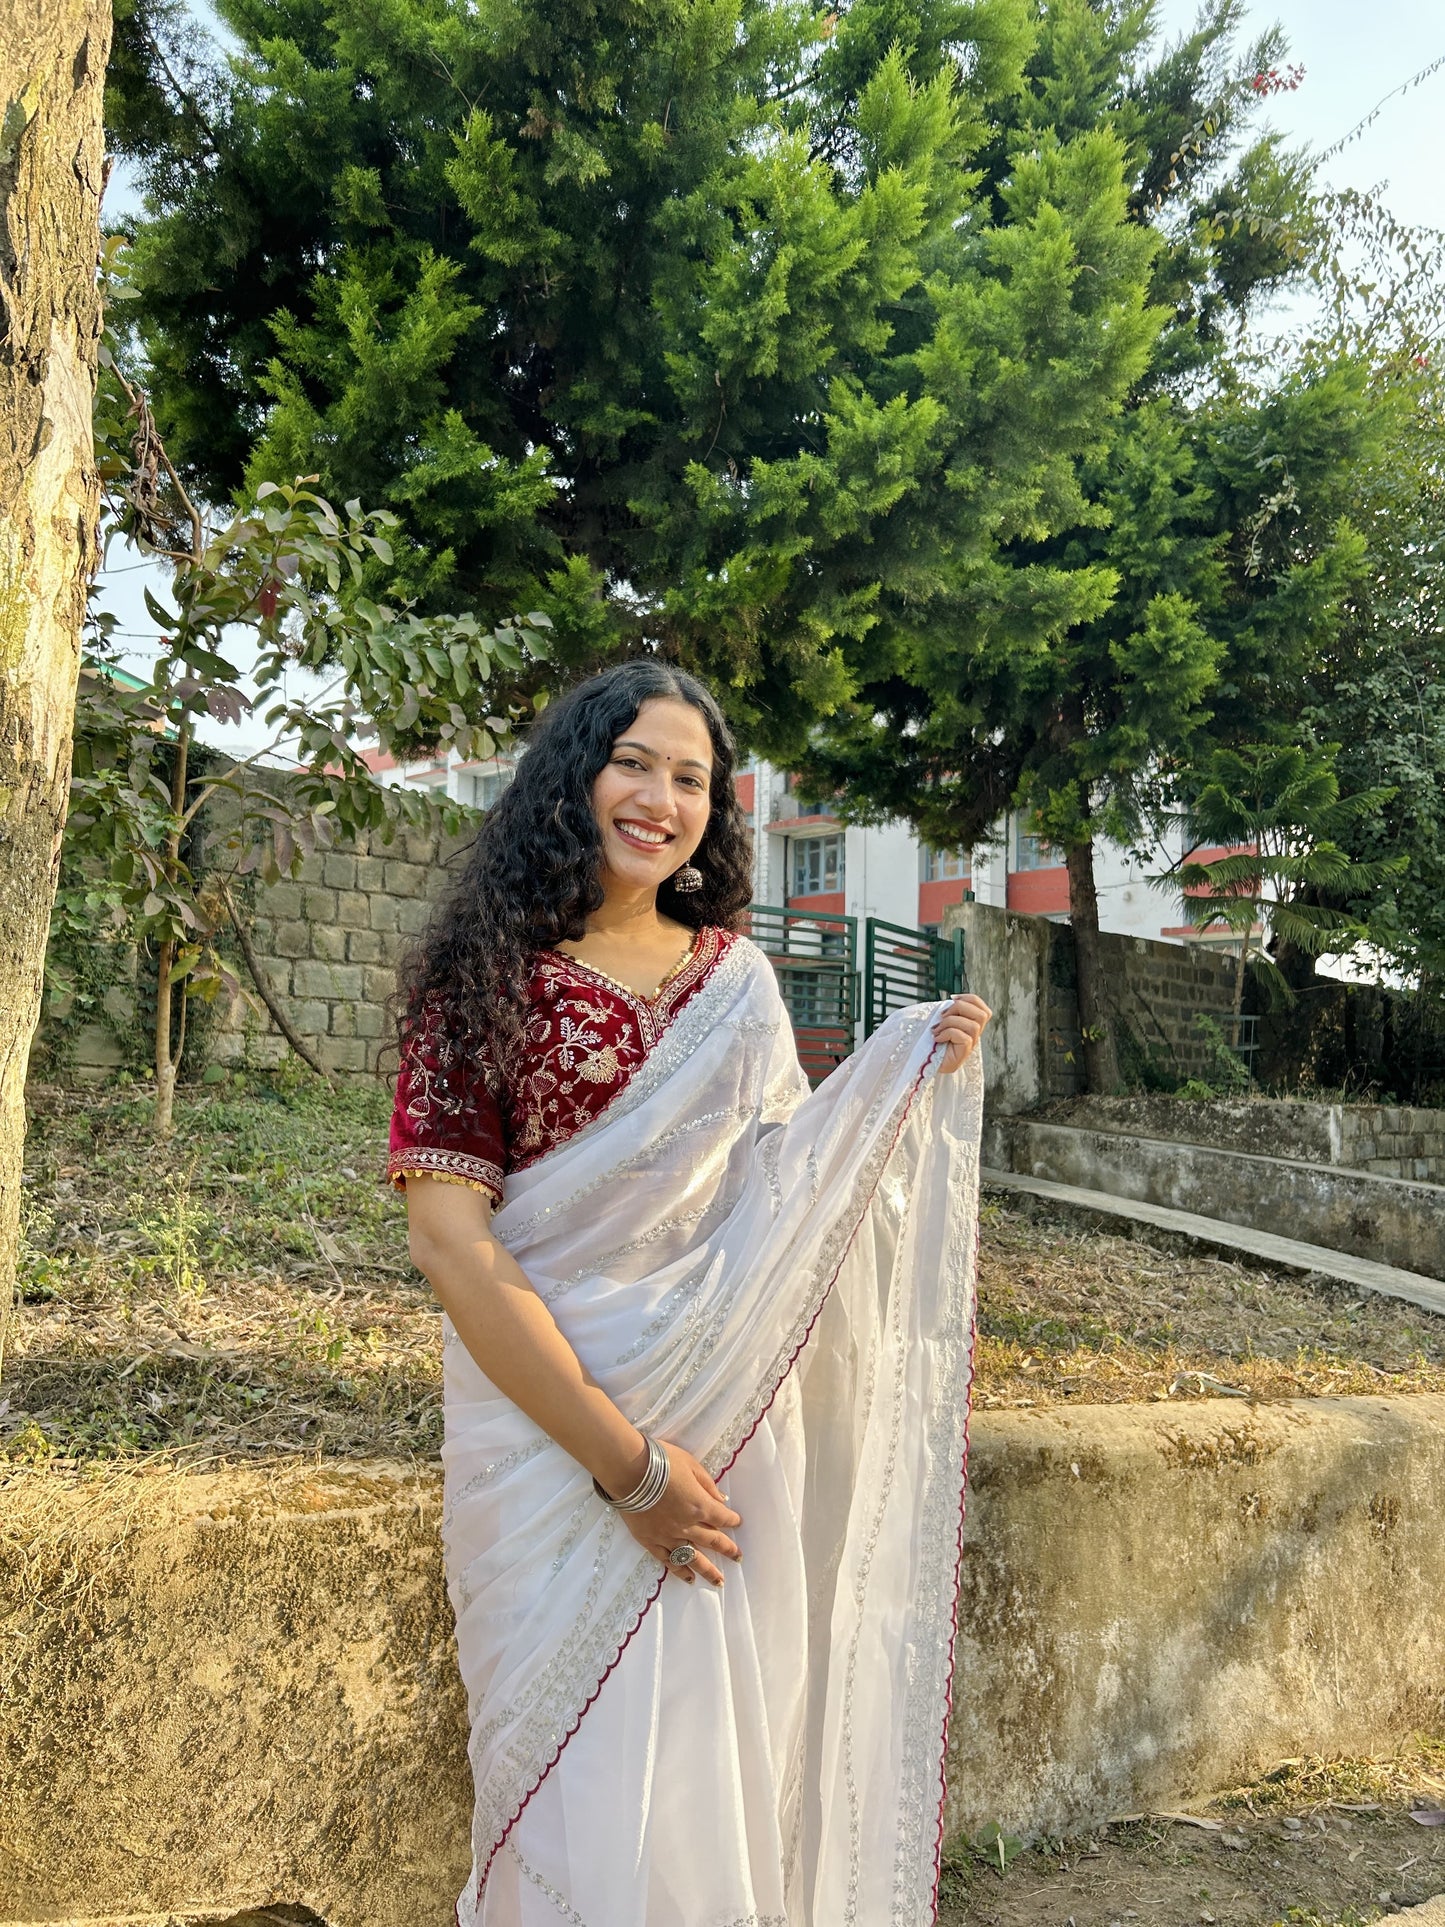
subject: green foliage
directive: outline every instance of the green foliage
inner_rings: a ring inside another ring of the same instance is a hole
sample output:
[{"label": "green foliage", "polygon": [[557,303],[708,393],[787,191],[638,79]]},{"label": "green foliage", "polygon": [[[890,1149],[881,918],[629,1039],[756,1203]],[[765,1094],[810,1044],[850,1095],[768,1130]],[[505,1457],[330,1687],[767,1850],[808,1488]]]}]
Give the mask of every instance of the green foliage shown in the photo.
[{"label": "green foliage", "polygon": [[871,638],[867,671],[805,757],[810,793],[844,794],[859,815],[907,815],[929,841],[951,848],[977,843],[1010,806],[1024,806],[1054,845],[1084,849],[1100,831],[1133,843],[1159,818],[1176,771],[1284,683],[1296,691],[1304,668],[1338,626],[1344,595],[1360,574],[1363,543],[1348,522],[1352,468],[1377,437],[1357,366],[1301,367],[1286,379],[1252,380],[1239,330],[1264,297],[1307,270],[1320,239],[1305,168],[1269,138],[1243,144],[1259,96],[1251,82],[1279,51],[1274,39],[1236,50],[1237,9],[1215,4],[1183,43],[1160,49],[1149,6],[1103,9],[1073,0],[1043,16],[1021,94],[1003,108],[991,158],[1002,174],[1034,140],[1061,154],[1105,138],[1118,148],[1128,216],[1111,245],[1141,248],[1151,302],[1130,356],[1092,396],[1091,435],[1069,454],[1067,511],[1009,529],[1007,573],[960,572],[954,595],[913,596],[906,627]]},{"label": "green foliage", "polygon": [[[224,0],[219,10],[239,49],[216,75],[215,161],[200,173],[147,164],[151,214],[137,232],[142,337],[154,371],[158,417],[185,474],[214,499],[310,470],[333,498],[356,494],[397,514],[396,581],[425,608],[460,595],[489,619],[521,605],[551,614],[564,666],[646,639],[718,678],[753,738],[783,755],[895,649],[949,650],[957,626],[1016,635],[1025,649],[1106,600],[1107,579],[1015,551],[1066,529],[1085,509],[1075,468],[1146,363],[1160,318],[1147,304],[1156,237],[1131,217],[1131,142],[1101,109],[1050,132],[1025,122],[1026,65],[1057,30],[1023,0],[922,0],[824,15],[773,0],[588,6],[400,0],[362,21],[302,4]],[[1118,55],[1088,84],[1102,102],[1118,77]]]},{"label": "green foliage", "polygon": [[[258,485],[254,506],[211,522],[192,502],[158,433],[144,393],[128,378],[113,328],[103,346],[96,409],[97,456],[111,525],[166,561],[172,570],[171,605],[145,591],[161,644],[146,683],[110,673],[103,619],[77,711],[71,804],[64,853],[68,879],[56,909],[52,1001],[73,1009],[88,976],[75,960],[101,923],[113,939],[153,950],[157,960],[156,1046],[159,1129],[166,1130],[172,1069],[171,987],[212,1000],[219,990],[240,991],[218,936],[236,908],[231,883],[255,873],[273,882],[337,839],[378,831],[388,841],[399,818],[425,815],[426,798],[376,783],[357,739],[371,740],[401,760],[423,749],[454,748],[465,757],[489,757],[542,697],[522,692],[527,668],[546,654],[546,612],[518,615],[488,631],[473,614],[423,616],[374,597],[376,573],[392,568],[395,515],[349,500],[340,512],[303,480]],[[233,723],[254,709],[275,734],[269,748],[238,762],[193,751],[196,723],[204,715]],[[133,299],[124,247],[111,240],[104,264],[109,301]],[[315,698],[288,696],[285,677],[293,667],[332,676]],[[258,649],[248,695],[233,657],[237,631],[248,632]],[[284,785],[257,775],[255,766],[284,744],[295,765]],[[202,812],[220,821],[201,859]]]},{"label": "green foliage", "polygon": [[1009,1866],[1026,1848],[1023,1840],[1005,1832],[997,1822],[988,1822],[965,1843],[976,1860],[993,1869],[1001,1876],[1007,1872]]},{"label": "green foliage", "polygon": [[150,1104],[123,1090],[38,1094],[29,1122],[19,1274],[19,1300],[44,1309],[45,1343],[7,1355],[7,1402],[0,1399],[0,1464],[202,1451],[208,1458],[276,1451],[435,1453],[442,1432],[435,1300],[407,1262],[404,1210],[380,1177],[390,1098],[369,1079],[334,1090],[297,1066],[277,1074],[232,1074],[223,1088],[178,1100],[175,1138],[162,1147],[150,1130]]},{"label": "green foliage", "polygon": [[1225,853],[1206,860],[1188,859],[1175,871],[1185,915],[1200,929],[1224,926],[1240,940],[1242,965],[1248,959],[1271,996],[1287,1002],[1294,993],[1275,960],[1260,945],[1251,951],[1253,933],[1263,923],[1276,939],[1312,957],[1328,950],[1346,951],[1369,936],[1368,924],[1324,899],[1359,898],[1406,869],[1403,855],[1369,865],[1351,859],[1339,840],[1341,833],[1389,799],[1382,791],[1342,797],[1334,763],[1337,745],[1318,750],[1268,744],[1215,749],[1194,778],[1184,819],[1194,848],[1218,847]]}]

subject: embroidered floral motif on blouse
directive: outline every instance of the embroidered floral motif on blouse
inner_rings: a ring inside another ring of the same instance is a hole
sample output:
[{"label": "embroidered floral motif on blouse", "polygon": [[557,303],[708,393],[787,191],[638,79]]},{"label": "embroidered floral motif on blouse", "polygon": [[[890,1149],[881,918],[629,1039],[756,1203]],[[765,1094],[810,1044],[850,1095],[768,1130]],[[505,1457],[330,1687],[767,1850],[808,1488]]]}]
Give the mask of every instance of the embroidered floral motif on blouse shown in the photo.
[{"label": "embroidered floral motif on blouse", "polygon": [[[573,956],[550,950],[537,954],[528,988],[529,1009],[520,1074],[500,1104],[486,1088],[483,1063],[464,1062],[459,1047],[436,1026],[423,1026],[407,1048],[399,1074],[391,1126],[387,1176],[400,1187],[410,1173],[473,1185],[501,1202],[505,1173],[526,1167],[592,1121],[621,1090],[736,939],[730,932],[707,925],[698,932],[689,953],[652,998],[643,997]],[[465,1122],[459,1121],[439,1102],[442,1090],[465,1099]]]}]

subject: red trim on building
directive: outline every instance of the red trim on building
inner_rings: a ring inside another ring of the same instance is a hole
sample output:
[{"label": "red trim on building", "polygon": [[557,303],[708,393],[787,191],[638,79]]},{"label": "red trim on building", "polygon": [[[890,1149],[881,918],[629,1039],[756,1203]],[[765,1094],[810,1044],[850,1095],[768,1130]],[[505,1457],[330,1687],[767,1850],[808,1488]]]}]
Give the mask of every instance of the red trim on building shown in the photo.
[{"label": "red trim on building", "polygon": [[1067,913],[1069,909],[1068,877],[1066,867],[1061,865],[1038,870],[1010,872],[1007,878],[1007,909],[1029,914],[1052,914]]},{"label": "red trim on building", "polygon": [[843,826],[840,819],[826,812],[779,819],[772,826],[775,831],[787,835],[820,831],[841,832]]},{"label": "red trim on building", "polygon": [[736,799],[739,806],[745,813],[751,814],[755,806],[755,796],[756,776],[752,771],[736,775],[734,779],[734,787]]},{"label": "red trim on building", "polygon": [[846,909],[846,895],[844,891],[786,897],[785,902],[786,908],[810,911],[844,913]]},{"label": "red trim on building", "polygon": [[971,878],[956,878],[920,882],[918,904],[918,921],[920,926],[940,924],[948,907],[962,902],[971,884]]}]

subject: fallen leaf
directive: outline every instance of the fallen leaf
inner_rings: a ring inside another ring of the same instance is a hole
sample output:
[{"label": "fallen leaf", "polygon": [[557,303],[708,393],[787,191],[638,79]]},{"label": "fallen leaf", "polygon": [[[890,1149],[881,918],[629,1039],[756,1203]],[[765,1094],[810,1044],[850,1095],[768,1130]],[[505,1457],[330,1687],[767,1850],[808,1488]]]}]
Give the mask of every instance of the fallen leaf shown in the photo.
[{"label": "fallen leaf", "polygon": [[1409,1817],[1418,1824],[1428,1827],[1440,1827],[1445,1826],[1445,1809],[1418,1809],[1411,1812]]},{"label": "fallen leaf", "polygon": [[1154,1818],[1192,1826],[1209,1831],[1220,1832],[1224,1830],[1225,1823],[1217,1819],[1179,1812],[1161,1811],[1155,1813]]}]

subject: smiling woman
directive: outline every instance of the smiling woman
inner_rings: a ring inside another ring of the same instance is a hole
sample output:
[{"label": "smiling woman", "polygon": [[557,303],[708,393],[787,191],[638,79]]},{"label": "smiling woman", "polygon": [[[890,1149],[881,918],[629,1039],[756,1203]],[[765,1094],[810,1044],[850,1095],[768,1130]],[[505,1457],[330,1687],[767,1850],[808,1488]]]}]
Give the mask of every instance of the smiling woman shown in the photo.
[{"label": "smiling woman", "polygon": [[733,792],[734,746],[714,698],[692,678],[646,661],[589,680],[546,711],[512,786],[486,819],[454,896],[404,969],[389,1175],[407,1190],[412,1255],[444,1307],[446,1566],[472,1726],[474,1868],[457,1908],[460,1926],[831,1927],[838,1921],[933,1920],[969,1391],[981,1082],[975,1048],[988,1013],[976,998],[901,1011],[811,1095],[768,959],[734,928],[750,897],[748,838]]}]

